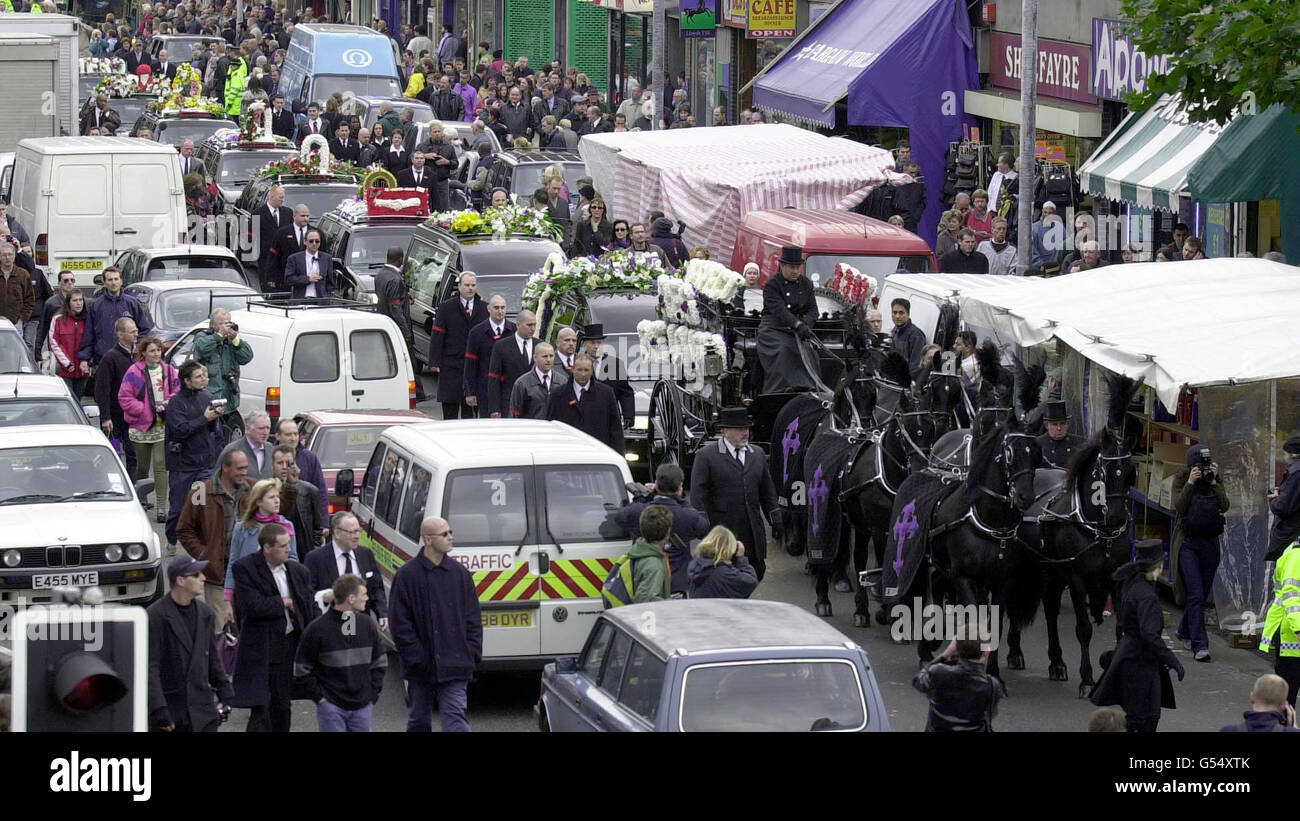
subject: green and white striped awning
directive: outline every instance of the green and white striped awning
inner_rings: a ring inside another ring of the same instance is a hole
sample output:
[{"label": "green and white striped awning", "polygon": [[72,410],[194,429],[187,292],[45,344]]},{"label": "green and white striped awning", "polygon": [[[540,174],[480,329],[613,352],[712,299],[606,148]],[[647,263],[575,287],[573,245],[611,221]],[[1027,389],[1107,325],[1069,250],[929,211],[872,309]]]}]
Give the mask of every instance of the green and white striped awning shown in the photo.
[{"label": "green and white striped awning", "polygon": [[1155,106],[1143,113],[1131,113],[1082,166],[1079,172],[1081,188],[1089,194],[1132,203],[1148,208],[1177,210],[1179,197],[1186,190],[1189,169],[1216,140],[1222,128],[1214,123],[1192,124],[1181,109],[1181,98],[1176,95],[1163,97]]}]

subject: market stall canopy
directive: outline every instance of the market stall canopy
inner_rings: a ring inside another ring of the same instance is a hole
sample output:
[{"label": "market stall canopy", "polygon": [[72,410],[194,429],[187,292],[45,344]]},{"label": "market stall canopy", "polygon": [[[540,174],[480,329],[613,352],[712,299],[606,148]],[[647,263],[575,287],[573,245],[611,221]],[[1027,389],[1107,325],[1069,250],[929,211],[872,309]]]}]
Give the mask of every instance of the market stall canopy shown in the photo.
[{"label": "market stall canopy", "polygon": [[847,97],[847,124],[907,128],[914,157],[926,182],[927,203],[916,232],[933,245],[943,204],[942,194],[949,143],[963,139],[962,125],[969,122],[964,110],[966,90],[980,88],[969,16],[964,0],[839,0],[755,78],[753,101],[759,107],[817,125],[834,127],[836,103]]},{"label": "market stall canopy", "polygon": [[1147,111],[1130,113],[1120,125],[1098,148],[1079,170],[1080,184],[1085,193],[1132,203],[1143,207],[1177,211],[1179,198],[1187,188],[1189,170],[1214,143],[1222,131],[1221,127],[1213,123],[1194,124],[1189,122],[1178,95],[1166,95]]},{"label": "market stall canopy", "polygon": [[833,138],[783,123],[733,127],[594,134],[582,138],[578,148],[595,188],[611,203],[611,214],[638,220],[652,208],[687,223],[686,245],[707,247],[715,259],[730,260],[741,219],[750,211],[786,208],[848,210],[861,202],[872,189],[892,177],[893,156],[888,151],[841,138]]},{"label": "market stall canopy", "polygon": [[1182,386],[1226,385],[1300,376],[1300,322],[1300,272],[1293,266],[1256,259],[1234,258],[1118,265],[1047,279],[1026,278],[1022,282],[963,293],[958,298],[962,320],[991,330],[1023,347],[1057,338],[1097,364],[1130,377],[1143,377],[1167,408],[1174,408]]}]

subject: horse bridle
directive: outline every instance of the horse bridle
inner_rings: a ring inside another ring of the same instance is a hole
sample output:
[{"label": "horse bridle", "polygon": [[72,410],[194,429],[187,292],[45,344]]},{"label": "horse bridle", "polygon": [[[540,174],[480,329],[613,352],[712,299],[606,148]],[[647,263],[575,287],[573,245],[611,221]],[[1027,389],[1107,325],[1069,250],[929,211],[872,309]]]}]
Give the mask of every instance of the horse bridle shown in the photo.
[{"label": "horse bridle", "polygon": [[[1044,561],[1056,563],[1072,562],[1094,547],[1104,544],[1108,547],[1126,534],[1130,523],[1126,504],[1120,504],[1126,512],[1123,522],[1114,529],[1103,530],[1109,510],[1108,501],[1112,499],[1127,499],[1127,492],[1107,492],[1100,507],[1100,522],[1093,522],[1084,515],[1080,494],[1079,484],[1076,480],[1071,499],[1071,510],[1065,514],[1051,510],[1051,504],[1060,498],[1060,493],[1048,502],[1038,520],[1039,525],[1073,523],[1094,537],[1087,547],[1072,557],[1049,559],[1041,557]],[[1089,479],[1100,481],[1105,485],[1105,476],[1108,464],[1130,461],[1132,454],[1127,448],[1122,448],[1120,454],[1112,455],[1097,454],[1095,463],[1089,473]],[[1122,469],[1118,469],[1122,478]]]}]

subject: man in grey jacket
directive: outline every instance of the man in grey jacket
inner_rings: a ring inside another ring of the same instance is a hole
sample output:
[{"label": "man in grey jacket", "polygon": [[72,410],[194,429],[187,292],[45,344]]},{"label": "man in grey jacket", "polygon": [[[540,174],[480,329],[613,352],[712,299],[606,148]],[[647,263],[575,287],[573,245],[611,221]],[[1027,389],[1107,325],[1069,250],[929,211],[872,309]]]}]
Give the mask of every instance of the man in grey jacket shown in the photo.
[{"label": "man in grey jacket", "polygon": [[563,371],[554,369],[555,354],[554,349],[549,343],[538,342],[534,348],[533,357],[533,368],[519,377],[513,385],[509,400],[509,417],[546,420],[549,393],[552,388],[562,386],[568,382],[568,377]]},{"label": "man in grey jacket", "polygon": [[521,92],[517,86],[510,88],[508,101],[501,106],[500,113],[501,119],[508,131],[511,138],[525,137],[531,139],[533,134],[532,123],[532,110],[521,99]]},{"label": "man in grey jacket", "polygon": [[274,446],[268,442],[271,428],[269,415],[263,411],[251,411],[245,419],[245,435],[233,441],[224,448],[216,463],[220,465],[226,451],[239,450],[248,457],[248,470],[247,477],[250,483],[273,477],[273,454]]}]

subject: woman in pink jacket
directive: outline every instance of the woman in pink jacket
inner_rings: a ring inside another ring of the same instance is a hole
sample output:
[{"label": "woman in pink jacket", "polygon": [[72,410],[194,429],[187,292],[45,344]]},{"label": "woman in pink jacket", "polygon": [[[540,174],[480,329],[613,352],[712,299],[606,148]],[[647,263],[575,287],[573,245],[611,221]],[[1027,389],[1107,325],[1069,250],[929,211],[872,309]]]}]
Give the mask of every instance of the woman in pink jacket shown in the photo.
[{"label": "woman in pink jacket", "polygon": [[162,361],[163,350],[161,341],[155,338],[146,338],[139,341],[136,351],[136,361],[127,371],[123,378],[118,397],[129,429],[129,437],[136,450],[138,479],[147,478],[152,463],[157,503],[156,517],[159,522],[165,522],[168,506],[168,476],[166,467],[165,432],[164,417],[166,404],[180,388],[179,374],[172,366]]}]

